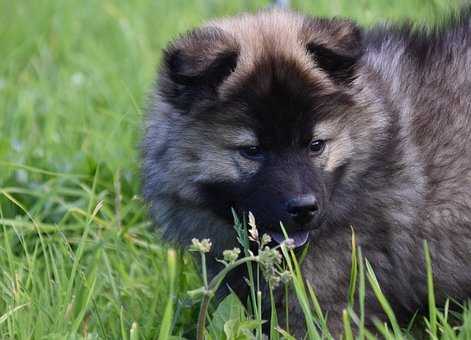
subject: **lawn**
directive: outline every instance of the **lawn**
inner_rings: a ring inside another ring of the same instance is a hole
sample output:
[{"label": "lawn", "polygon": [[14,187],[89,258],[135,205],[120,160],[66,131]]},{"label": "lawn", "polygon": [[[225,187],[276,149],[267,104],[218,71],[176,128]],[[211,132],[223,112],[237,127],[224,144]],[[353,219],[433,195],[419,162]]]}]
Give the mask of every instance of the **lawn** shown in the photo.
[{"label": "lawn", "polygon": [[[140,0],[132,1],[0,0],[0,292],[0,339],[154,339],[165,332],[161,329],[162,319],[174,335],[194,336],[199,307],[185,293],[202,285],[189,257],[181,251],[171,254],[152,229],[140,192],[138,147],[147,93],[151,90],[161,50],[171,38],[209,18],[265,7],[269,1],[253,0]],[[407,18],[422,22],[433,22],[450,10],[448,0],[299,0],[292,3],[297,9],[317,15],[349,15],[367,26],[386,19],[402,20]],[[221,307],[215,315],[212,311],[213,327],[220,328],[227,321],[220,317],[227,314]],[[165,317],[164,306],[173,301],[170,322]],[[463,339],[471,335],[471,316],[467,313],[467,333],[462,332]],[[239,311],[235,300],[228,300],[224,308]]]}]

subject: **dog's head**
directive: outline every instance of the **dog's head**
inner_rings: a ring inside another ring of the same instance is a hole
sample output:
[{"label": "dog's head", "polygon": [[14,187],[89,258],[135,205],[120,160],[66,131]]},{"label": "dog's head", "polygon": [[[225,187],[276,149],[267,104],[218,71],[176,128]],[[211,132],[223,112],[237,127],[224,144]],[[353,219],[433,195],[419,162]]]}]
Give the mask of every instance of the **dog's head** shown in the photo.
[{"label": "dog's head", "polygon": [[364,86],[359,78],[368,76],[360,73],[362,50],[360,29],[350,21],[317,19],[283,11],[268,11],[253,15],[248,15],[212,22],[179,38],[165,50],[158,86],[156,105],[149,119],[150,126],[145,146],[153,151],[145,153],[147,183],[145,189],[150,200],[171,197],[176,204],[197,206],[211,211],[222,219],[231,220],[231,207],[240,212],[252,211],[260,228],[279,239],[281,221],[289,234],[299,246],[306,241],[309,232],[321,226],[325,218],[344,215],[355,203],[352,197],[353,185],[365,174],[367,160],[386,131],[388,124],[383,105],[374,93],[375,89]]}]

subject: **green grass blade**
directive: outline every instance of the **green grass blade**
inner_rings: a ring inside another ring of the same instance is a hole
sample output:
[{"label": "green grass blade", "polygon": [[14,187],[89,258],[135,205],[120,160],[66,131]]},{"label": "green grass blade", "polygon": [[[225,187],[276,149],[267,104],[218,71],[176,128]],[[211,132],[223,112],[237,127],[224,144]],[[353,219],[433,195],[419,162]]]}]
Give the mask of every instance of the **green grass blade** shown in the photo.
[{"label": "green grass blade", "polygon": [[270,340],[279,340],[279,332],[276,330],[278,326],[278,318],[273,293],[273,289],[269,289],[270,299],[271,310],[270,319]]},{"label": "green grass blade", "polygon": [[358,335],[359,340],[363,340],[365,335],[365,301],[366,291],[365,276],[364,263],[364,259],[362,255],[362,251],[359,246],[357,251],[358,257],[359,280],[358,295],[358,301],[360,316],[360,322],[358,326],[359,330],[359,337]]},{"label": "green grass blade", "polygon": [[430,336],[434,339],[438,339],[437,326],[437,313],[435,299],[433,279],[432,268],[432,264],[428,244],[426,240],[424,240],[423,247],[424,251],[426,268],[427,278],[428,303],[429,311],[429,318],[428,323],[429,327],[428,331]]},{"label": "green grass blade", "polygon": [[309,337],[311,339],[316,339],[320,337],[320,335],[317,330],[315,324],[306,291],[303,278],[299,267],[296,260],[295,255],[284,246],[282,246],[281,249],[289,270],[293,277],[293,283],[297,299],[300,305],[305,319]]},{"label": "green grass blade", "polygon": [[351,227],[352,234],[351,243],[352,248],[351,257],[351,268],[349,286],[349,295],[348,304],[353,307],[355,303],[355,295],[357,283],[358,269],[358,263],[357,250],[355,234],[353,227]]},{"label": "green grass blade", "polygon": [[[376,297],[387,317],[389,322],[392,327],[394,335],[398,338],[402,338],[403,337],[401,329],[398,323],[395,315],[389,303],[383,293],[380,287],[379,283],[373,270],[368,260],[365,259],[365,261],[367,272],[367,277]],[[384,328],[380,326],[380,330],[383,330],[383,335],[389,334]]]},{"label": "green grass blade", "polygon": [[[168,263],[169,283],[169,293],[167,302],[163,316],[160,328],[159,336],[159,340],[166,340],[170,338],[172,329],[174,305],[174,301],[176,272],[176,253],[174,249],[170,249],[167,254]],[[129,339],[133,340],[132,335]]]},{"label": "green grass blade", "polygon": [[347,340],[353,340],[354,338],[350,320],[348,312],[344,309],[342,313],[342,317],[344,329],[344,339]]}]

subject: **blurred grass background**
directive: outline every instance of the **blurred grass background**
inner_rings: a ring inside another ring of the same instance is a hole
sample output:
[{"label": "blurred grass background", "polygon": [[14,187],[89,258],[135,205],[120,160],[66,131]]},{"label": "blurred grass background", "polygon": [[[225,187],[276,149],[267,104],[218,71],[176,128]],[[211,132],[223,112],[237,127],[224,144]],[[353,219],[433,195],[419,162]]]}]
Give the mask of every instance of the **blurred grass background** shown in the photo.
[{"label": "blurred grass background", "polygon": [[[168,280],[166,268],[166,251],[152,231],[139,192],[139,159],[138,146],[146,93],[150,90],[161,50],[171,38],[209,18],[267,7],[269,1],[255,0],[172,0],[100,1],[26,0],[16,1],[0,0],[0,338],[34,339],[93,338],[128,338],[133,322],[141,338],[156,338],[168,292]],[[443,17],[457,4],[446,0],[298,0],[291,3],[296,9],[316,15],[339,15],[352,17],[367,26],[385,20],[409,20],[431,23]],[[177,296],[200,283],[187,258],[178,255]],[[178,303],[174,325],[177,333],[192,333],[196,308]]]}]

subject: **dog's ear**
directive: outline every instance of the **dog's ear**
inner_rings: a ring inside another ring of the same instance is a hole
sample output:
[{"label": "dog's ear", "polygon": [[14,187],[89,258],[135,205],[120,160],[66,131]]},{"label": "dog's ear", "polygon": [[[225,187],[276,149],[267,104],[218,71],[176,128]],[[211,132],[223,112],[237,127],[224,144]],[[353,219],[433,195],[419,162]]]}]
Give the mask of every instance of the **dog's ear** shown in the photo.
[{"label": "dog's ear", "polygon": [[188,111],[192,104],[196,101],[212,99],[217,95],[218,86],[236,69],[239,52],[239,47],[236,40],[220,29],[213,27],[206,27],[191,31],[170,44],[164,52],[162,67],[162,72],[160,88],[166,99],[184,112]]},{"label": "dog's ear", "polygon": [[361,30],[356,24],[351,21],[342,19],[323,19],[307,18],[304,23],[302,33],[303,35],[302,39],[307,51],[312,57],[316,64],[322,69],[335,81],[342,84],[347,85],[354,79],[357,64],[363,53],[362,38],[362,34]]}]

